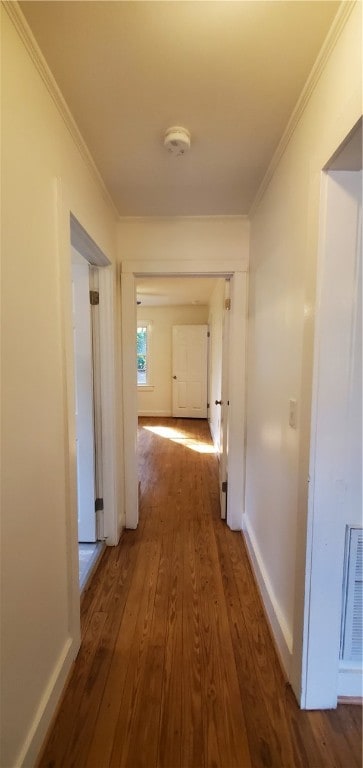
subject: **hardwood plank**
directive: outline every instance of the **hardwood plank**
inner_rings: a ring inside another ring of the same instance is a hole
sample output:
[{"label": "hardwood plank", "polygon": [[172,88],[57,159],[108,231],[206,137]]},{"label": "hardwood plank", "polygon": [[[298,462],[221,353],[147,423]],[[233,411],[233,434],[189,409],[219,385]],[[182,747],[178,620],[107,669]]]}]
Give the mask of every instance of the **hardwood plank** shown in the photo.
[{"label": "hardwood plank", "polygon": [[242,703],[239,690],[223,589],[217,569],[218,562],[213,534],[208,516],[203,515],[197,536],[199,544],[197,566],[198,579],[201,591],[201,614],[203,626],[202,645],[202,654],[204,670],[205,735],[207,754],[207,765],[223,765],[223,759],[228,766],[241,766],[247,768],[251,765]]},{"label": "hardwood plank", "polygon": [[[127,672],[123,690],[120,694],[120,705],[116,724],[114,741],[109,766],[120,766],[127,765],[128,752],[132,747],[132,742],[134,734],[134,723],[137,718],[138,708],[142,706],[144,692],[141,687],[141,682],[143,678],[147,659],[148,641],[153,614],[159,562],[161,553],[161,541],[150,531],[149,547],[144,547],[144,557],[141,558],[144,565],[143,589],[139,608]],[[146,765],[147,756],[139,753],[139,765]]]},{"label": "hardwood plank", "polygon": [[183,570],[184,574],[182,618],[183,626],[183,666],[182,689],[182,729],[183,737],[181,747],[181,766],[205,766],[203,709],[202,694],[202,664],[201,611],[196,562],[196,555],[193,531],[193,519],[188,519],[184,526],[184,563]]},{"label": "hardwood plank", "polygon": [[[289,768],[358,768],[361,764],[361,708],[346,705],[329,712],[301,712],[280,668],[241,534],[231,532],[220,519],[217,456],[202,451],[211,444],[207,421],[187,419],[141,419],[139,431],[140,524],[137,531],[126,531],[119,546],[106,551],[82,601],[82,646],[54,726],[39,764],[40,768],[111,768]],[[143,427],[169,428],[171,439]]]},{"label": "hardwood plank", "polygon": [[115,735],[126,678],[133,660],[132,651],[138,641],[136,625],[143,607],[142,598],[145,594],[144,583],[150,576],[149,568],[154,568],[154,545],[151,520],[149,519],[143,529],[143,545],[138,548],[137,559],[120,626],[111,663],[109,669],[105,688],[103,693],[86,763],[88,768],[97,768],[101,765],[109,765],[114,744]]},{"label": "hardwood plank", "polygon": [[161,695],[161,711],[158,746],[158,757],[157,764],[160,768],[179,767],[181,763],[181,703],[182,669],[182,594],[180,584],[182,577],[182,569],[180,531],[175,531],[172,560],[173,565],[169,587],[169,598],[167,610],[167,629],[165,641],[164,671]]},{"label": "hardwood plank", "polygon": [[[221,526],[216,524],[216,533],[218,544],[220,565],[228,610],[234,654],[236,661],[237,676],[243,700],[251,758],[253,768],[258,768],[262,766],[280,766],[284,768],[289,764],[285,761],[290,759],[290,765],[299,766],[299,762],[292,762],[292,757],[289,749],[281,750],[281,743],[271,724],[267,709],[263,690],[256,677],[254,667],[251,663],[251,644],[249,640],[249,633],[244,612],[244,600],[241,606],[241,597],[238,592],[235,581],[235,577],[231,561],[223,547],[225,540],[225,532]],[[258,606],[258,596],[256,595],[255,605]]]},{"label": "hardwood plank", "polygon": [[[97,643],[92,645],[92,652],[88,651],[87,643],[83,640],[70,682],[66,690],[55,727],[43,756],[40,766],[79,766],[84,764],[88,750],[90,738],[99,707],[100,696],[111,660],[124,605],[131,579],[136,552],[132,548],[133,535],[124,548],[126,557],[120,559],[120,550],[112,549],[109,556],[111,566],[110,573],[114,576],[106,581],[109,591],[106,598],[105,585],[100,586],[99,605],[104,609],[93,613],[102,613],[105,617],[103,628]],[[92,613],[91,624],[94,621]]]}]

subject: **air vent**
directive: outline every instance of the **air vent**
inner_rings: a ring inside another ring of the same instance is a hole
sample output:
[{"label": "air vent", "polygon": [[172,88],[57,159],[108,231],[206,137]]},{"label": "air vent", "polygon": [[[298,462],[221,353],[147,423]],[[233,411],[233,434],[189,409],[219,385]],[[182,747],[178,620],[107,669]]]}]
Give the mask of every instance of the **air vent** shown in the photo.
[{"label": "air vent", "polygon": [[348,662],[354,662],[362,665],[363,657],[363,612],[362,600],[363,594],[362,590],[363,574],[363,531],[361,527],[347,526],[345,554],[345,564],[343,590],[343,605],[341,639],[341,660]]}]

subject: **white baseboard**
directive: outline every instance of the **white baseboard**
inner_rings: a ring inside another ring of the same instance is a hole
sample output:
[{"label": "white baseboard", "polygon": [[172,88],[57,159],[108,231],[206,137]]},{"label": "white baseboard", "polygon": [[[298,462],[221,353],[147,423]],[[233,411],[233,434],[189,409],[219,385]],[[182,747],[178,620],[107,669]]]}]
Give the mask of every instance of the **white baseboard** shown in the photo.
[{"label": "white baseboard", "polygon": [[15,764],[19,768],[25,768],[34,765],[41,749],[67,680],[74,660],[78,651],[78,645],[72,638],[68,638],[56,663],[40,702],[39,706]]},{"label": "white baseboard", "polygon": [[138,416],[143,417],[172,417],[172,414],[170,410],[161,410],[157,411],[153,410],[148,411],[146,410],[142,410],[138,411]]},{"label": "white baseboard", "polygon": [[342,697],[343,698],[361,699],[363,696],[363,671],[361,667],[359,668],[345,667],[342,665],[339,670],[338,685],[338,698]]},{"label": "white baseboard", "polygon": [[209,422],[209,426],[213,444],[219,456],[219,443],[217,438],[217,434],[214,432],[213,425],[213,424],[210,420]]},{"label": "white baseboard", "polygon": [[290,681],[292,656],[292,636],[277,600],[266,570],[257,542],[250,524],[247,515],[243,515],[243,533],[252,569],[254,573],[267,617],[282,667],[288,680]]}]

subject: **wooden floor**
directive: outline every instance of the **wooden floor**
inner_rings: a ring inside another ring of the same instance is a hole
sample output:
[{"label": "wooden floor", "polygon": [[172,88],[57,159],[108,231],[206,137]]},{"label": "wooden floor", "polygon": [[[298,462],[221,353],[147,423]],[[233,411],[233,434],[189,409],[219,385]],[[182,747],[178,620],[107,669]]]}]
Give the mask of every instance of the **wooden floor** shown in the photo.
[{"label": "wooden floor", "polygon": [[[141,419],[139,432],[140,522],[138,530],[125,532],[119,547],[107,550],[82,602],[83,643],[59,713],[39,765],[96,768],[123,766],[130,768],[204,768],[353,768],[361,765],[361,707],[341,705],[336,711],[301,712],[278,664],[240,533],[232,533],[219,518],[217,463],[212,447],[205,420]],[[164,436],[151,431],[147,427],[166,429]]]}]

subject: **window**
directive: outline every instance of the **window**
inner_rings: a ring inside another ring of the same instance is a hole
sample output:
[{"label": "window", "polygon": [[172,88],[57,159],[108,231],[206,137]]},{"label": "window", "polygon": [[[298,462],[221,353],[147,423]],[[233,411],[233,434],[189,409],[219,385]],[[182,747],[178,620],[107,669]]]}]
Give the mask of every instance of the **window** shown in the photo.
[{"label": "window", "polygon": [[145,323],[137,326],[137,382],[138,386],[146,386],[150,385],[150,323]]}]

